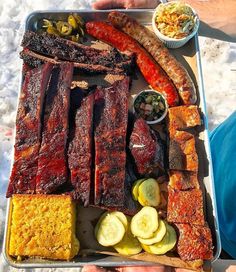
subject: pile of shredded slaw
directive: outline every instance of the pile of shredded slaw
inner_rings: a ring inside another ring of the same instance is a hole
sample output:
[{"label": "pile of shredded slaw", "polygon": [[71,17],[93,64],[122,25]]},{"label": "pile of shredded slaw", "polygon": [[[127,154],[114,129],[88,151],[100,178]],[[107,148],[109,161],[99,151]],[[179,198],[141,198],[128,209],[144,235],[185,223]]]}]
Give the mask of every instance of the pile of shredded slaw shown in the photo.
[{"label": "pile of shredded slaw", "polygon": [[187,36],[193,31],[195,23],[196,23],[197,17],[193,12],[191,8],[183,3],[179,2],[175,2],[173,3],[169,3],[166,5],[161,3],[158,7],[157,15],[155,21],[156,21],[156,25],[158,29],[162,34],[171,38],[181,39]]}]

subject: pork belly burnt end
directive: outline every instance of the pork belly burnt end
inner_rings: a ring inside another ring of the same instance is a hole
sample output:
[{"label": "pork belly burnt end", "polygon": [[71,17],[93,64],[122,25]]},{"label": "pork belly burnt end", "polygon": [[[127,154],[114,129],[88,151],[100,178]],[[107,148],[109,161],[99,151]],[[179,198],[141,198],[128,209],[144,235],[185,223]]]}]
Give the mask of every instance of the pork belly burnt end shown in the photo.
[{"label": "pork belly burnt end", "polygon": [[93,118],[94,94],[91,94],[85,97],[80,89],[77,88],[71,92],[71,107],[73,122],[73,126],[71,129],[69,146],[68,151],[68,160],[71,177],[71,182],[73,186],[74,190],[72,192],[73,199],[80,200],[86,207],[89,203],[90,194],[90,190],[92,175],[92,169],[91,171],[92,163],[92,140]]},{"label": "pork belly burnt end", "polygon": [[95,205],[112,206],[123,206],[124,202],[125,165],[126,163],[126,134],[128,118],[128,106],[129,84],[129,78],[125,77],[124,79],[116,82],[108,88],[97,88],[95,96],[95,111],[94,109],[95,125],[94,133],[95,139],[95,197],[94,199]]},{"label": "pork belly burnt end", "polygon": [[[107,50],[101,50],[64,39],[60,37],[46,33],[39,33],[28,31],[24,34],[21,45],[28,50],[21,52],[21,57],[29,64],[33,65],[37,64],[36,59],[40,59],[40,54],[50,57],[57,58],[57,60],[71,61],[76,63],[74,66],[86,72],[105,73],[131,73],[134,63],[134,55],[129,53],[120,53],[117,49]],[[41,58],[42,62],[46,60],[46,58]],[[32,54],[32,51],[39,53],[37,54]]]},{"label": "pork belly burnt end", "polygon": [[149,174],[155,170],[155,168],[164,169],[164,150],[163,145],[160,139],[156,133],[150,129],[146,122],[141,117],[135,120],[132,132],[130,138],[129,148],[134,159],[137,170],[137,172],[141,175]]},{"label": "pork belly burnt end", "polygon": [[170,182],[169,180],[169,185],[174,189],[179,190],[198,189],[199,189],[199,184],[197,174],[196,172],[185,171],[171,170],[169,172]]},{"label": "pork belly burnt end", "polygon": [[213,257],[213,248],[212,241],[211,232],[208,226],[198,226],[186,224],[175,224],[178,230],[180,235],[177,244],[177,251],[182,260],[187,261],[195,260],[199,259],[206,260],[211,260]]},{"label": "pork belly burnt end", "polygon": [[68,173],[67,168],[66,149],[66,145],[68,133],[68,120],[70,96],[70,89],[73,73],[73,64],[69,63],[64,63],[59,66],[55,66],[53,70],[52,75],[47,92],[43,125],[42,141],[39,153],[38,168],[36,183],[36,193],[45,193],[47,194],[56,192],[58,187],[66,182]]},{"label": "pork belly burnt end", "polygon": [[184,131],[176,131],[174,135],[170,138],[169,147],[169,169],[174,170],[182,170],[193,171],[197,172],[198,170],[198,157],[196,152],[194,135]]},{"label": "pork belly burnt end", "polygon": [[198,107],[194,105],[189,105],[191,106],[183,106],[173,107],[168,109],[169,124],[169,128],[170,134],[172,134],[177,130],[182,130],[200,125],[201,125],[201,121],[198,109]]},{"label": "pork belly burnt end", "polygon": [[53,66],[50,64],[46,64],[38,68],[36,68],[27,72],[25,76],[19,100],[16,123],[16,129],[14,161],[8,189],[7,192],[7,197],[9,197],[13,194],[35,193],[36,178],[38,159],[38,154],[40,146],[41,136],[41,117],[44,99],[47,86]]},{"label": "pork belly burnt end", "polygon": [[195,189],[187,191],[177,191],[169,187],[168,190],[168,198],[167,215],[167,219],[169,222],[178,223],[189,223],[202,226],[205,224],[204,219],[203,204],[203,200],[202,193],[200,189]]}]

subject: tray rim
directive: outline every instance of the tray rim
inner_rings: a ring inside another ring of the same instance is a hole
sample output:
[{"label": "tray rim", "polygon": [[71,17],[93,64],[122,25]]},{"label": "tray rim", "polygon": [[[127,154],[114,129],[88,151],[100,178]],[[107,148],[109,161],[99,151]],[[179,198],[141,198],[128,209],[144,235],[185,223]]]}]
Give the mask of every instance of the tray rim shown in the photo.
[{"label": "tray rim", "polygon": [[[47,263],[32,262],[28,263],[20,263],[11,260],[7,251],[8,238],[10,234],[8,227],[10,219],[11,211],[11,197],[7,201],[5,225],[3,242],[2,249],[3,256],[8,265],[13,267],[22,269],[27,268],[64,268],[81,267],[88,264],[91,265],[96,265],[105,267],[110,266],[116,267],[117,266],[149,266],[158,265],[157,263],[153,263],[140,261],[132,261],[129,259],[122,258],[122,261],[116,261],[112,262],[104,261],[95,261],[87,263],[86,262],[64,261],[51,260],[47,260]],[[212,194],[211,196],[214,220],[215,231],[216,237],[216,245],[217,249],[213,258],[211,261],[213,263],[219,258],[221,250],[221,246],[219,226],[215,192],[213,171],[209,137],[208,118],[205,95],[202,70],[200,49],[199,44],[198,33],[193,37],[196,51],[197,78],[198,90],[199,95],[202,108],[205,129],[204,130],[204,144],[209,164],[208,168],[209,172],[210,187]],[[27,24],[31,17],[37,15],[35,14],[51,13],[55,14],[60,13],[108,13],[113,11],[114,9],[103,10],[83,9],[80,10],[36,10],[30,13],[25,17],[24,22],[24,31],[28,30],[27,29]],[[143,12],[147,13],[153,13],[155,9],[116,9],[115,10],[127,13],[139,13]],[[19,82],[19,88],[18,95],[21,88],[22,77],[22,73]],[[151,26],[151,22],[146,24]],[[18,97],[18,101],[19,103],[19,95]]]}]

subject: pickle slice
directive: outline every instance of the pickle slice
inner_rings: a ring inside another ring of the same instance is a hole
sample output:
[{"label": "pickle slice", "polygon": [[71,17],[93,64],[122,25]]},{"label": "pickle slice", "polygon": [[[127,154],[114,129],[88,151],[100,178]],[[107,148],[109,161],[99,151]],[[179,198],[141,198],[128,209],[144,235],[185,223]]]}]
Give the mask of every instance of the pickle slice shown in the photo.
[{"label": "pickle slice", "polygon": [[129,225],[128,229],[125,234],[121,242],[120,242],[114,246],[115,250],[119,253],[123,255],[132,255],[140,253],[142,250],[142,248],[137,238],[135,238],[131,232],[130,227]]},{"label": "pickle slice", "polygon": [[139,185],[138,190],[138,199],[141,205],[146,206],[151,206],[156,207],[160,204],[161,200],[160,190],[158,182],[154,179],[152,178],[150,178],[145,180]]},{"label": "pickle slice", "polygon": [[163,239],[165,235],[167,230],[166,225],[163,220],[159,220],[159,225],[158,229],[154,232],[153,237],[149,238],[150,239],[145,239],[138,237],[138,241],[139,240],[141,244],[147,245],[151,245],[159,242]]},{"label": "pickle slice", "polygon": [[146,179],[140,179],[136,180],[133,184],[132,189],[132,195],[133,199],[137,201],[138,199],[138,191],[139,185]]},{"label": "pickle slice", "polygon": [[101,222],[109,212],[107,211],[108,212],[104,212],[100,217],[94,229],[95,238],[97,235],[97,233],[100,226]]},{"label": "pickle slice", "polygon": [[133,235],[138,237],[147,239],[152,237],[154,232],[158,229],[158,214],[155,208],[151,207],[144,207],[132,218],[131,223],[131,231]]},{"label": "pickle slice", "polygon": [[159,242],[152,245],[144,245],[142,244],[143,249],[148,252],[154,254],[160,255],[164,254],[172,249],[175,245],[177,240],[176,233],[173,227],[167,224],[166,225],[167,230],[163,239]]},{"label": "pickle slice", "polygon": [[113,211],[115,212],[111,212],[110,214],[115,215],[121,222],[125,228],[126,232],[128,228],[128,221],[126,215],[124,213],[117,211]]},{"label": "pickle slice", "polygon": [[109,214],[105,215],[99,223],[98,230],[97,228],[96,235],[97,240],[101,245],[106,246],[113,246],[118,243],[122,240],[125,233],[125,228],[120,220],[114,215],[107,213]]}]

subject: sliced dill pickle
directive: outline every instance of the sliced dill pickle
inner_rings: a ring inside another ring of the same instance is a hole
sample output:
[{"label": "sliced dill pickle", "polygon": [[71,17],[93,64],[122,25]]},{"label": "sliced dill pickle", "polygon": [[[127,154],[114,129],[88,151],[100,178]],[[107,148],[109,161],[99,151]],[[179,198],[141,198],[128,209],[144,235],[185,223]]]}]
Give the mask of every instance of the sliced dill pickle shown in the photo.
[{"label": "sliced dill pickle", "polygon": [[150,178],[145,180],[139,185],[138,190],[138,199],[141,205],[146,206],[151,206],[156,207],[160,204],[161,200],[160,189],[157,180],[153,179],[154,178]]},{"label": "sliced dill pickle", "polygon": [[136,237],[145,238],[143,239],[151,238],[156,230],[158,229],[158,214],[155,208],[151,207],[144,207],[132,218],[131,223],[131,230],[132,234]]},{"label": "sliced dill pickle", "polygon": [[146,179],[140,179],[136,180],[133,184],[132,189],[132,195],[133,199],[137,201],[138,199],[138,189],[139,185]]},{"label": "sliced dill pickle", "polygon": [[120,220],[123,225],[126,231],[128,228],[128,220],[125,214],[121,212],[117,211],[113,211],[115,212],[111,212],[110,214],[114,215]]},{"label": "sliced dill pickle", "polygon": [[98,242],[103,246],[113,246],[118,243],[123,239],[125,232],[125,228],[122,223],[116,216],[109,213],[108,214],[104,216],[100,222],[96,232],[96,237]]},{"label": "sliced dill pickle", "polygon": [[142,250],[142,248],[137,238],[134,237],[130,229],[130,226],[129,226],[122,240],[117,244],[114,247],[117,252],[123,255],[132,255],[140,253]]},{"label": "sliced dill pickle", "polygon": [[145,251],[146,251],[150,253],[160,255],[164,254],[174,248],[175,244],[176,244],[177,238],[176,233],[173,227],[166,223],[166,226],[167,230],[165,235],[163,239],[159,242],[152,245],[145,245],[141,244]]},{"label": "sliced dill pickle", "polygon": [[151,245],[159,242],[163,239],[165,235],[167,230],[166,227],[165,222],[163,220],[159,220],[159,226],[157,230],[156,230],[151,238],[147,239],[139,238],[138,236],[138,240],[139,240],[141,244],[147,245]]}]

